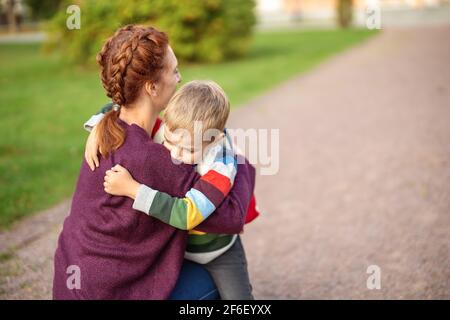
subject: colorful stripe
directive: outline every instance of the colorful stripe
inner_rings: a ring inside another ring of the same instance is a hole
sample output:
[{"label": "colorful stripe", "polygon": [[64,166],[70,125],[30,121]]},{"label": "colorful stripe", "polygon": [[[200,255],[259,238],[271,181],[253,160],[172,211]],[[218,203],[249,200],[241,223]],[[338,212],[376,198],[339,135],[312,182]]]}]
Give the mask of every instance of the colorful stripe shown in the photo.
[{"label": "colorful stripe", "polygon": [[205,181],[214,186],[225,195],[226,194],[228,194],[232,186],[229,177],[225,176],[224,175],[213,170],[209,170],[203,177],[202,175],[202,180]]},{"label": "colorful stripe", "polygon": [[[189,244],[185,253],[185,259],[186,259],[202,264],[206,264],[210,262],[224,253],[233,245],[237,238],[237,235],[227,236],[226,241],[220,240],[220,245],[214,247],[217,249],[211,248],[213,247],[208,247],[208,244],[205,244],[205,248],[196,248],[192,250],[196,252],[190,252]],[[221,235],[214,235],[216,239],[220,239]],[[192,237],[188,237],[189,240]]]},{"label": "colorful stripe", "polygon": [[211,237],[211,239],[204,239],[209,240],[201,243],[195,243],[196,239],[198,241],[200,237],[208,237],[206,236],[189,236],[186,251],[194,253],[201,253],[213,251],[217,250],[225,246],[230,243],[234,235],[220,235],[214,234],[215,237]]}]

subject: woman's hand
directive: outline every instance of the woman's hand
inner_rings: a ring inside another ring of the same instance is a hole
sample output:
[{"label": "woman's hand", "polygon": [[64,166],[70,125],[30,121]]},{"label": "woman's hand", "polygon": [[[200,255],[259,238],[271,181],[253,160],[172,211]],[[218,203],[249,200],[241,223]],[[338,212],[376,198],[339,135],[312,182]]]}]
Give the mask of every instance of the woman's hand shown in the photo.
[{"label": "woman's hand", "polygon": [[92,171],[94,171],[96,167],[100,166],[99,165],[99,161],[98,154],[99,147],[97,139],[96,130],[96,126],[94,126],[90,133],[86,143],[85,152],[85,159],[89,166]]},{"label": "woman's hand", "polygon": [[135,181],[127,169],[119,165],[115,165],[112,169],[106,171],[106,174],[104,178],[104,190],[108,193],[112,195],[119,196],[126,196],[135,199],[138,190],[140,185],[137,181]]}]

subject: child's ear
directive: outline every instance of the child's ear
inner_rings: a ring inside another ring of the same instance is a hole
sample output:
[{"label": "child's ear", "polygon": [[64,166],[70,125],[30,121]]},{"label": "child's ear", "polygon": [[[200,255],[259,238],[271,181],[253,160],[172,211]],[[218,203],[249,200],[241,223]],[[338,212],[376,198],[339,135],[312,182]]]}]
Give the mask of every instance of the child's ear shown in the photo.
[{"label": "child's ear", "polygon": [[215,142],[218,141],[224,137],[225,135],[222,131],[220,134],[216,135],[213,136],[211,142]]}]

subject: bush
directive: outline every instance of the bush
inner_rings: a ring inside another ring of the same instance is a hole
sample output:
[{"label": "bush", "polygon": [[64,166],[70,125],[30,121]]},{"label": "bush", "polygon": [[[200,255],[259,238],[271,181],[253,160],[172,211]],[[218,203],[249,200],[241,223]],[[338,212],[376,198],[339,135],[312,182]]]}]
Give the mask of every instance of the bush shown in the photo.
[{"label": "bush", "polygon": [[26,0],[25,2],[28,7],[30,8],[31,12],[31,18],[35,20],[46,19],[50,18],[51,17],[55,14],[59,7],[61,2],[61,0]]},{"label": "bush", "polygon": [[169,35],[170,42],[180,60],[198,62],[218,62],[227,59],[244,55],[247,51],[253,26],[255,22],[254,9],[254,0],[130,0],[126,1],[114,0],[79,0],[78,4],[81,10],[81,29],[69,30],[66,26],[67,13],[66,8],[71,4],[71,0],[63,2],[58,12],[48,24],[47,29],[49,36],[46,48],[57,48],[63,51],[69,60],[79,63],[95,62],[95,56],[106,39],[113,34],[116,29],[127,24],[143,24],[155,26]]}]

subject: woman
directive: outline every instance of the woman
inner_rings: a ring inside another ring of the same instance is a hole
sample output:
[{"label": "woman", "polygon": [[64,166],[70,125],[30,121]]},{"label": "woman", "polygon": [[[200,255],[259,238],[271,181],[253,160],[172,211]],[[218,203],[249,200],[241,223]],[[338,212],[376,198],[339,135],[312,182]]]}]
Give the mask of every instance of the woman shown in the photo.
[{"label": "woman", "polygon": [[[182,265],[187,235],[186,231],[176,229],[148,216],[136,214],[132,208],[132,200],[122,197],[112,197],[103,191],[103,179],[105,172],[116,164],[125,165],[136,179],[161,191],[180,197],[184,195],[199,178],[192,166],[173,163],[168,152],[164,146],[152,142],[150,137],[159,113],[163,110],[175,90],[180,78],[177,67],[177,61],[165,34],[151,27],[125,26],[107,41],[97,58],[102,70],[101,74],[102,82],[107,94],[121,109],[109,112],[97,127],[100,151],[104,157],[95,171],[91,171],[87,163],[83,161],[69,216],[64,223],[55,255],[55,270],[53,292],[55,299],[165,299],[171,297],[172,292],[180,293],[190,286],[201,297],[209,292],[202,292],[195,286],[205,282],[201,270],[193,270],[193,265]],[[201,224],[201,231],[219,233],[238,233],[242,230],[245,214],[253,191],[255,175],[254,168],[246,163],[238,166],[238,171],[232,191],[211,217]],[[79,270],[79,285],[69,285],[74,276],[70,270]],[[203,277],[198,281],[187,279],[186,275]],[[180,283],[176,286],[181,269],[183,275]]]}]

